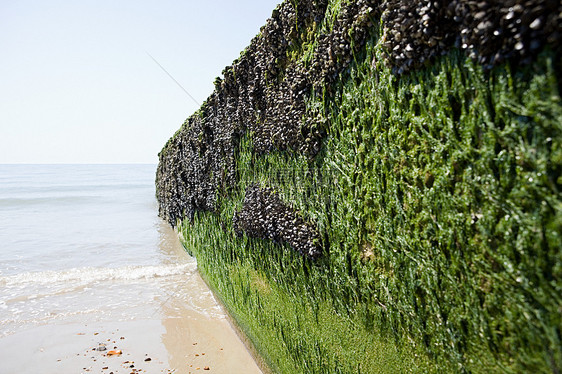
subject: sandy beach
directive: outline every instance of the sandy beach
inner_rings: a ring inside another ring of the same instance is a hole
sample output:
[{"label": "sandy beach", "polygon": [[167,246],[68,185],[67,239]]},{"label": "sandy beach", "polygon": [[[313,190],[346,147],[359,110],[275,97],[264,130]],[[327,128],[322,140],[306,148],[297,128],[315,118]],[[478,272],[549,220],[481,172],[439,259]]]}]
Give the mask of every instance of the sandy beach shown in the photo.
[{"label": "sandy beach", "polygon": [[[0,351],[2,355],[0,370],[1,374],[26,373],[185,373],[261,373],[256,363],[233,329],[225,315],[218,313],[216,301],[209,293],[201,293],[205,296],[200,305],[207,303],[208,308],[214,311],[211,315],[197,311],[170,300],[162,306],[158,317],[116,322],[104,322],[92,324],[62,321],[29,328],[25,330],[0,339]],[[207,288],[197,273],[196,281],[189,286]]]},{"label": "sandy beach", "polygon": [[[111,373],[260,373],[259,368],[231,325],[225,313],[199,274],[196,260],[187,254],[170,225],[158,218],[154,194],[154,166],[50,165],[4,167],[0,189],[4,205],[0,212],[0,265],[0,374]],[[114,355],[108,355],[112,351],[122,352]]]}]

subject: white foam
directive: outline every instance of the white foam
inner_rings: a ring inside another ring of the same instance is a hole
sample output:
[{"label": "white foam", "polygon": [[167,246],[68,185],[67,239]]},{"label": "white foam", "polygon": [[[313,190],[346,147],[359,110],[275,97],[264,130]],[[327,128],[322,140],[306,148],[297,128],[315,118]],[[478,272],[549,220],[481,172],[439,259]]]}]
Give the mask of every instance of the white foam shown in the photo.
[{"label": "white foam", "polygon": [[60,271],[27,272],[9,276],[0,277],[0,286],[8,287],[32,285],[44,285],[66,283],[71,283],[75,286],[80,285],[86,285],[99,282],[120,280],[125,281],[129,281],[167,277],[177,275],[194,273],[196,266],[196,262],[191,263],[167,265],[145,266],[128,266],[117,268],[102,268],[96,267],[76,268]]}]

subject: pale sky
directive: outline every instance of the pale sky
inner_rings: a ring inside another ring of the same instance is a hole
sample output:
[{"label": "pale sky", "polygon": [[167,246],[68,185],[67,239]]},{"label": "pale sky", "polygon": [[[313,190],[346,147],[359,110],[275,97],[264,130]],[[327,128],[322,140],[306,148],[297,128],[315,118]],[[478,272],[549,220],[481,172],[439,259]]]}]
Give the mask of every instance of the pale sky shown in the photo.
[{"label": "pale sky", "polygon": [[280,0],[156,0],[150,1],[110,0],[0,0],[0,163],[156,163],[158,153],[167,140],[198,107],[147,54],[152,55],[200,104],[212,93],[214,78],[220,75],[224,67],[232,63],[265,23]]}]

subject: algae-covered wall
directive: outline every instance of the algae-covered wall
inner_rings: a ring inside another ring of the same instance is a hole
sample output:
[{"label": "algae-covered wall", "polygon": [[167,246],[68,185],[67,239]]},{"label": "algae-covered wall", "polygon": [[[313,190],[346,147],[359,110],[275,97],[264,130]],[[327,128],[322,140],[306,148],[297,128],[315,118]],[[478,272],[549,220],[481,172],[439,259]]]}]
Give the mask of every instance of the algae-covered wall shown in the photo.
[{"label": "algae-covered wall", "polygon": [[190,117],[161,151],[156,183],[161,216],[178,228],[187,250],[197,257],[199,269],[273,371],[282,373],[467,372],[560,372],[562,368],[562,129],[561,74],[562,6],[559,1],[397,1],[293,0],[282,3],[241,56],[215,82],[216,89],[197,113]]}]

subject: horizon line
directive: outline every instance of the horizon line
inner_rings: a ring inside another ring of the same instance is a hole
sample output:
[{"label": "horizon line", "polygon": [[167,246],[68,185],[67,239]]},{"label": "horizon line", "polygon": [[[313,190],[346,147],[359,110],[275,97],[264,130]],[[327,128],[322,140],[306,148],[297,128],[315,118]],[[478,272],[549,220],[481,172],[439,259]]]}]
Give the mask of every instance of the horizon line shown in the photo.
[{"label": "horizon line", "polygon": [[0,165],[156,165],[159,163],[149,162],[73,162],[16,162],[0,162]]}]

